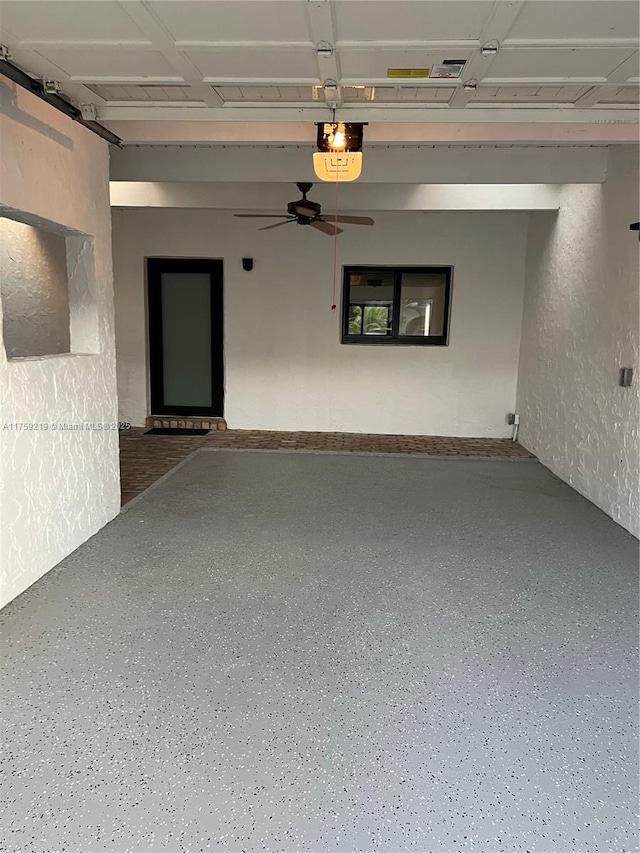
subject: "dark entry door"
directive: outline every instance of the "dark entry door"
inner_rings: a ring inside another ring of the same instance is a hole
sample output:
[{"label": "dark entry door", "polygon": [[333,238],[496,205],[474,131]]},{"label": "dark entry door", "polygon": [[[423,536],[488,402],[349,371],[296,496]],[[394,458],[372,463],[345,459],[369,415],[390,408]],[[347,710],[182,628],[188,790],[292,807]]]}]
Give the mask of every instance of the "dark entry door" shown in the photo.
[{"label": "dark entry door", "polygon": [[203,415],[213,417],[223,417],[224,378],[223,348],[223,260],[196,259],[151,258],[147,262],[150,363],[151,414],[164,415]]}]

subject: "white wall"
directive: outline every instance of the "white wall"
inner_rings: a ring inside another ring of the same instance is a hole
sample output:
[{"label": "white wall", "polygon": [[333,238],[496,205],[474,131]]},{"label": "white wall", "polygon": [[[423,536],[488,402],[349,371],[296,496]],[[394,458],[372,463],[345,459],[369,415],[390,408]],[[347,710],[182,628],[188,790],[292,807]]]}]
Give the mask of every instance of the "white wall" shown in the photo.
[{"label": "white wall", "polygon": [[[116,515],[119,508],[119,479],[117,431],[68,431],[50,428],[55,424],[115,423],[117,418],[107,145],[102,140],[23,90],[3,81],[0,90],[2,113],[0,117],[1,170],[0,175],[0,212],[37,224],[57,225],[94,238],[72,237],[68,259],[71,290],[79,288],[81,276],[95,277],[78,312],[82,334],[72,334],[72,353],[9,362],[0,339],[0,532],[0,606],[15,597]],[[48,424],[50,429],[16,429],[13,424]],[[75,242],[91,248],[74,250]]]},{"label": "white wall", "polygon": [[[629,224],[638,220],[638,148],[611,148],[607,180],[603,185],[569,185],[562,189],[559,215],[532,213],[527,252],[526,290],[517,406],[522,418],[519,440],[553,471],[637,536],[640,532],[638,419],[640,414],[638,356],[639,320],[638,235],[629,231]],[[633,387],[621,388],[617,383],[619,367],[635,367]]]},{"label": "white wall", "polygon": [[[231,212],[165,209],[126,209],[113,212],[114,265],[120,417],[141,425],[148,411],[144,256],[180,256],[223,258],[225,262],[226,417],[231,428],[484,436],[509,436],[506,415],[514,407],[524,280],[524,259],[528,213],[511,212],[375,213],[376,225],[370,228],[348,227],[339,238],[339,264],[435,264],[455,266],[449,347],[385,347],[340,345],[339,340],[339,312],[331,313],[332,294],[333,240],[311,229],[294,226],[259,233],[259,222],[235,220]],[[255,271],[246,274],[241,267],[242,256],[255,257]]]}]

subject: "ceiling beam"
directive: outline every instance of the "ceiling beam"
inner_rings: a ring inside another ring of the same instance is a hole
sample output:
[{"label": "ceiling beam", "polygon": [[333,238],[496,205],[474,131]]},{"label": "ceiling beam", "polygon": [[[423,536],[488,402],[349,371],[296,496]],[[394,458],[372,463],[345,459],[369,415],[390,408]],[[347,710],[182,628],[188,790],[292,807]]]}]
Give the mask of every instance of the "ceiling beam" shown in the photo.
[{"label": "ceiling beam", "polygon": [[[516,121],[500,123],[490,120],[471,122],[465,120],[457,122],[451,121],[451,112],[439,111],[438,120],[430,122],[390,121],[372,122],[366,129],[365,144],[395,145],[436,144],[575,144],[588,145],[637,144],[638,124],[633,122],[584,121],[574,122],[565,121],[568,111],[559,111],[555,122]],[[204,144],[236,144],[313,145],[315,141],[315,130],[313,122],[299,117],[297,121],[276,121],[272,115],[261,121],[242,120],[213,122],[208,120],[185,122],[178,118],[172,121],[110,121],[106,124],[127,144]]]},{"label": "ceiling beam", "polygon": [[[343,98],[342,87],[340,86],[341,72],[336,44],[337,39],[332,4],[327,0],[307,0],[306,7],[309,36],[315,47],[319,79],[323,84],[328,80],[335,81],[338,85],[335,92],[330,93],[323,87],[323,92],[326,105],[331,109],[339,107],[342,103]],[[331,49],[331,55],[322,55],[317,51],[320,45],[328,45]]]},{"label": "ceiling beam", "polygon": [[[601,111],[568,109],[561,106],[542,109],[511,105],[448,110],[446,104],[437,106],[412,105],[408,103],[396,105],[375,103],[345,104],[341,109],[344,120],[355,122],[408,122],[422,124],[442,122],[480,123],[484,122],[503,123],[578,123],[589,124],[601,121],[614,122],[633,127],[638,125],[638,112],[624,109]],[[282,105],[247,107],[233,105],[222,108],[212,108],[196,104],[162,105],[155,104],[146,108],[123,106],[102,108],[100,117],[110,121],[126,121],[149,120],[154,121],[275,122],[314,122],[322,119],[324,108],[322,104],[316,106]]]}]

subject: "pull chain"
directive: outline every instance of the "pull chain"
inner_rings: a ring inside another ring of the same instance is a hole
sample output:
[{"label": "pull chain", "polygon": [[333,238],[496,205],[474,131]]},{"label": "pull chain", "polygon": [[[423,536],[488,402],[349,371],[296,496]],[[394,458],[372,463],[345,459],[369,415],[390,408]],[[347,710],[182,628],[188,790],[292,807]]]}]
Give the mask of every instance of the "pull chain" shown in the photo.
[{"label": "pull chain", "polygon": [[[334,221],[334,226],[336,230],[334,234],[333,274],[333,279],[332,300],[331,311],[335,312],[337,308],[336,300],[337,286],[337,260],[338,236],[337,229],[338,225]],[[334,211],[337,216],[338,213],[339,191],[339,182],[338,177],[336,174],[335,194]]]}]

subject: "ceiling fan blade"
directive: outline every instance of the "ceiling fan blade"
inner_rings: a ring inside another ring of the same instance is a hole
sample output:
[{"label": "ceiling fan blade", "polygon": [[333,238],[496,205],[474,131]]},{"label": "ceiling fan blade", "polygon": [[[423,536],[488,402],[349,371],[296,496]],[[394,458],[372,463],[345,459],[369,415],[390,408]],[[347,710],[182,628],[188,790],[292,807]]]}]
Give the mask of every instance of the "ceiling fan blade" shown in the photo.
[{"label": "ceiling fan blade", "polygon": [[277,218],[281,219],[286,218],[287,214],[237,214],[237,213],[233,216],[240,218]]},{"label": "ceiling fan blade", "polygon": [[297,218],[290,218],[280,222],[257,229],[260,231],[269,230],[280,226],[286,224],[293,222],[297,222]]},{"label": "ceiling fan blade", "polygon": [[347,224],[369,225],[367,226],[374,225],[374,221],[371,217],[341,215],[337,214],[322,214],[322,220],[330,222],[337,222]]},{"label": "ceiling fan blade", "polygon": [[344,230],[330,223],[326,222],[322,220],[316,220],[311,222],[311,226],[317,229],[330,236],[334,236],[340,233]]}]

